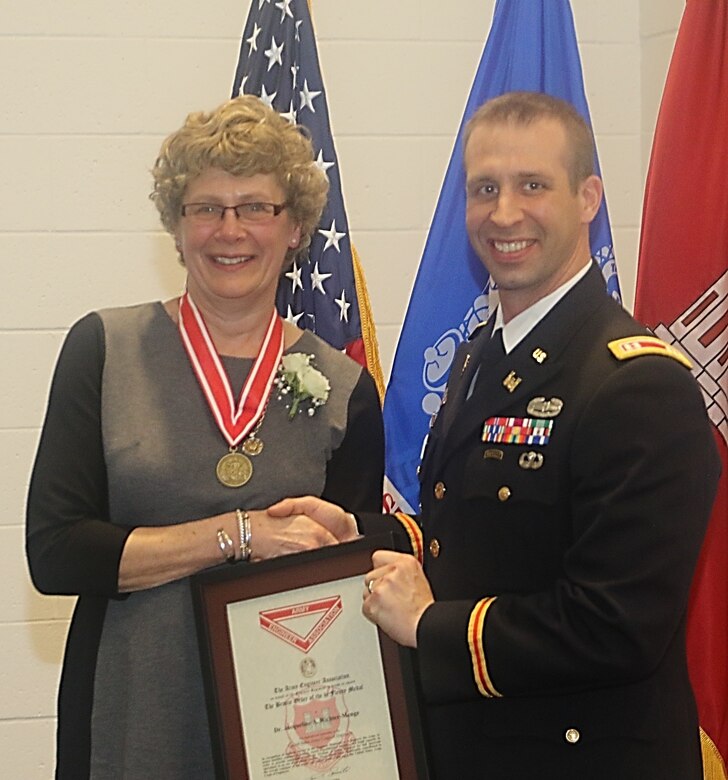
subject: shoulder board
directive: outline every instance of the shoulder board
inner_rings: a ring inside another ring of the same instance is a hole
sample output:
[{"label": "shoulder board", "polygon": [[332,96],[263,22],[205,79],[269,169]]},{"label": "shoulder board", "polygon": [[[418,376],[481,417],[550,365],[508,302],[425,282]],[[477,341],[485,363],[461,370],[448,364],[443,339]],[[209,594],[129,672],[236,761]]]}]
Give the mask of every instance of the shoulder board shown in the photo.
[{"label": "shoulder board", "polygon": [[608,348],[618,360],[624,360],[645,355],[662,355],[674,359],[689,369],[693,368],[692,364],[685,355],[676,348],[655,337],[649,336],[633,336],[614,340],[608,343]]}]

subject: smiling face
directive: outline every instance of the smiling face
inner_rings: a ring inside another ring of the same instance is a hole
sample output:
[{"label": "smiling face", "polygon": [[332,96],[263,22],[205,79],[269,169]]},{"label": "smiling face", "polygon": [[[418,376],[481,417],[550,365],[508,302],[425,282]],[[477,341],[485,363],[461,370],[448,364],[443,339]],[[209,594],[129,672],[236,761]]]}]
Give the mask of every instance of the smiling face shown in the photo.
[{"label": "smiling face", "polygon": [[[226,211],[222,219],[211,223],[199,223],[188,217],[181,216],[175,230],[175,241],[184,261],[188,274],[187,287],[198,306],[222,312],[244,304],[246,308],[268,311],[273,307],[279,277],[288,251],[300,241],[300,227],[292,221],[288,210],[284,209],[279,215],[263,223],[248,224],[240,221],[232,210]],[[225,171],[212,168],[202,173],[189,183],[184,194],[183,203],[204,203],[232,206],[247,202],[266,202],[280,204],[285,202],[285,194],[273,174],[257,174],[247,177],[233,175]]]},{"label": "smiling face", "polygon": [[596,214],[601,201],[602,187],[599,177],[590,176],[572,187],[569,177],[569,153],[564,129],[556,119],[543,118],[524,125],[511,122],[483,123],[475,126],[469,138],[464,156],[467,188],[466,227],[473,248],[498,286],[504,319],[509,320],[562,285],[589,261],[589,224]]}]

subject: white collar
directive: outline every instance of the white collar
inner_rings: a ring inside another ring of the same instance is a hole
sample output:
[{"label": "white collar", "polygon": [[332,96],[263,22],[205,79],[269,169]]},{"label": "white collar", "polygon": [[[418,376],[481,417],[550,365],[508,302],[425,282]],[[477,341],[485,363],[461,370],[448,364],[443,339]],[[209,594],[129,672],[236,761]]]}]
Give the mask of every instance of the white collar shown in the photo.
[{"label": "white collar", "polygon": [[591,260],[566,282],[551,293],[536,302],[515,317],[506,324],[503,323],[502,309],[499,305],[496,310],[493,334],[501,327],[504,346],[506,354],[512,351],[533,329],[549,312],[567,292],[573,288],[587,273],[591,269]]}]

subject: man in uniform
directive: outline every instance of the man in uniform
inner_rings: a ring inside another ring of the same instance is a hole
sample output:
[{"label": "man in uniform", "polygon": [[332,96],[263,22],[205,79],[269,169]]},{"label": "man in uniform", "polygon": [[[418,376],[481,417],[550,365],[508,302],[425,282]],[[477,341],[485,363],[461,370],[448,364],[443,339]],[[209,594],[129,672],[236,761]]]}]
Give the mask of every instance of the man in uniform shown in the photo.
[{"label": "man in uniform", "polygon": [[[466,127],[464,160],[467,184],[466,226],[472,245],[499,289],[499,305],[494,315],[456,355],[446,399],[430,434],[421,469],[421,512],[417,517],[360,515],[357,526],[366,533],[397,525],[419,556],[378,550],[365,580],[364,613],[398,642],[417,649],[434,773],[437,778],[600,780],[701,780],[698,721],[686,667],[685,617],[690,585],[721,468],[703,401],[684,356],[653,337],[607,295],[601,273],[590,257],[589,226],[601,203],[602,183],[593,170],[593,140],[588,126],[569,104],[539,93],[510,93],[482,105]],[[339,539],[355,533],[353,518],[337,507],[309,497],[287,500],[275,511],[305,513],[336,529]]]}]

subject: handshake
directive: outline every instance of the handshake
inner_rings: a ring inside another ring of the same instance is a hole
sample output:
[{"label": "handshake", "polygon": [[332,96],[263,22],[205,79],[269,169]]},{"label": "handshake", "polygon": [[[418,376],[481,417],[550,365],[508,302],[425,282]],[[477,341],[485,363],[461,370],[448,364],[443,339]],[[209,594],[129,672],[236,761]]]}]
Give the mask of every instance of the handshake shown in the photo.
[{"label": "handshake", "polygon": [[[249,512],[252,528],[251,560],[259,560],[354,540],[360,536],[356,518],[341,507],[313,496],[284,499],[265,510]],[[381,627],[392,639],[405,646],[417,647],[416,631],[421,616],[434,599],[431,589],[420,564],[414,556],[386,550],[376,550],[372,557],[372,570],[365,574],[363,584],[363,611],[366,617]]]},{"label": "handshake", "polygon": [[251,560],[266,559],[354,540],[360,536],[355,516],[335,504],[323,500],[314,496],[287,498],[271,506],[265,510],[249,512],[251,520]]}]

